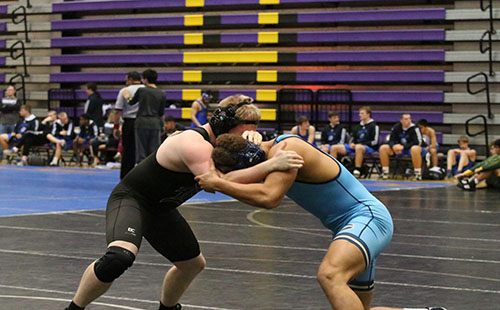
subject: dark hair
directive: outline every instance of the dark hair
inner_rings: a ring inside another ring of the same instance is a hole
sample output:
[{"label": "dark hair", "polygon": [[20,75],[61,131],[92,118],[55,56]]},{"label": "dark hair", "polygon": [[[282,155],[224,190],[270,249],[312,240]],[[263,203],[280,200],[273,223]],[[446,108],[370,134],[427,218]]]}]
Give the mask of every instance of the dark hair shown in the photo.
[{"label": "dark hair", "polygon": [[426,127],[428,126],[428,121],[425,119],[421,119],[417,122],[417,126],[418,125]]},{"label": "dark hair", "polygon": [[216,167],[221,171],[225,173],[232,171],[237,163],[233,155],[234,152],[238,152],[245,148],[248,142],[240,136],[232,134],[222,134],[216,138],[216,146],[212,153],[212,158]]},{"label": "dark hair", "polygon": [[498,139],[494,141],[493,144],[494,147],[500,148],[500,139]]},{"label": "dark hair", "polygon": [[158,76],[157,72],[156,71],[151,69],[146,69],[148,70],[143,71],[142,76],[142,78],[147,80],[149,84],[155,84],[157,80]]},{"label": "dark hair", "polygon": [[339,116],[338,112],[334,111],[330,111],[328,114],[328,118],[335,116],[339,117],[337,116]]},{"label": "dark hair", "polygon": [[305,116],[299,116],[296,121],[297,124],[299,125],[305,122],[309,121],[309,119]]},{"label": "dark hair", "polygon": [[93,91],[94,92],[98,91],[97,90],[97,84],[93,82],[90,82],[86,84],[87,89],[89,89]]},{"label": "dark hair", "polygon": [[167,114],[164,118],[164,122],[166,123],[167,122],[175,122],[174,118],[172,116],[168,115]]},{"label": "dark hair", "polygon": [[141,79],[141,78],[140,74],[136,71],[132,71],[127,73],[127,78],[132,80],[135,81],[140,81]]},{"label": "dark hair", "polygon": [[80,114],[80,118],[87,119],[85,120],[90,120],[90,115],[86,113],[85,113],[81,115]]}]

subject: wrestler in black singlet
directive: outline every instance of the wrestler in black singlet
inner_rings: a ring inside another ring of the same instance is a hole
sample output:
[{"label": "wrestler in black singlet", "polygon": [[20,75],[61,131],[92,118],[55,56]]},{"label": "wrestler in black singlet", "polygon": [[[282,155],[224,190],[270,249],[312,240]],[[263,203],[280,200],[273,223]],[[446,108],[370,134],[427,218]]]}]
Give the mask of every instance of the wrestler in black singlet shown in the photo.
[{"label": "wrestler in black singlet", "polygon": [[[163,167],[156,161],[156,151],[128,173],[124,179],[116,186],[109,198],[106,211],[106,233],[107,243],[119,240],[131,242],[139,248],[143,237],[161,254],[172,262],[187,260],[197,257],[200,253],[199,245],[194,234],[186,221],[176,208],[200,191],[199,187],[192,173],[176,172]],[[193,129],[202,135],[206,141],[209,141],[209,136],[205,129],[200,127]]]}]

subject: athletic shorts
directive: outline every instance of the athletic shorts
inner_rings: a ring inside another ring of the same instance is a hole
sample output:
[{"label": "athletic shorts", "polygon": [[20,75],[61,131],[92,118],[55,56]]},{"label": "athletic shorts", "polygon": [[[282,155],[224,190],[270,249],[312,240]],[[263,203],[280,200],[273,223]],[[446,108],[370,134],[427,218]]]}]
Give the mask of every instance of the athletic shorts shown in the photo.
[{"label": "athletic shorts", "polygon": [[[402,157],[406,156],[411,157],[411,150],[409,149],[404,149],[401,154],[394,155],[399,158]],[[424,157],[429,151],[423,147],[422,148],[421,156]]]},{"label": "athletic shorts", "polygon": [[[375,152],[375,150],[371,147],[367,145],[362,145],[364,146],[366,151],[365,153],[367,154],[371,154]],[[355,153],[355,150],[352,149],[349,144],[345,144],[344,146],[346,150],[347,153],[350,154]]]},{"label": "athletic shorts", "polygon": [[364,272],[349,282],[349,285],[352,289],[360,291],[367,291],[373,289],[375,276],[375,264],[377,258],[383,250],[391,241],[393,233],[393,224],[391,216],[383,204],[381,208],[374,208],[374,216],[365,212],[352,216],[339,231],[334,237],[334,240],[345,240],[350,242],[359,248],[365,260],[365,266],[367,266]]},{"label": "athletic shorts", "polygon": [[475,165],[475,163],[469,160],[468,164],[466,166],[465,165],[461,171],[458,171],[458,164],[460,160],[461,156],[459,153],[456,158],[456,163],[452,168],[452,174],[455,175],[463,172],[470,169],[471,168]]},{"label": "athletic shorts", "polygon": [[106,235],[107,243],[120,240],[131,242],[139,248],[143,237],[163,256],[172,262],[181,261],[192,259],[200,255],[200,248],[197,240],[189,225],[177,209],[165,208],[150,205],[130,188],[125,185],[120,183],[114,189],[109,198],[106,210]]}]

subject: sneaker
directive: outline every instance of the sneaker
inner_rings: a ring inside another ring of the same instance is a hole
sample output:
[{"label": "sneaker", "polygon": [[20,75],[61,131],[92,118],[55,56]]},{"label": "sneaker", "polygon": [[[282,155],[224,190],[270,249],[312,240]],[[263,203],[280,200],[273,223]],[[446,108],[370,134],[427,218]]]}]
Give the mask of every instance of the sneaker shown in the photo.
[{"label": "sneaker", "polygon": [[461,186],[458,186],[464,190],[471,191],[475,191],[476,189],[476,184],[474,180],[475,179],[461,179],[458,184],[461,184]]},{"label": "sneaker", "polygon": [[388,180],[389,178],[389,174],[387,173],[383,173],[381,176],[382,179],[384,180]]},{"label": "sneaker", "polygon": [[18,161],[16,165],[19,166],[27,166],[28,165],[26,161],[22,160]]},{"label": "sneaker", "polygon": [[447,310],[446,308],[442,307],[426,307],[427,310]]},{"label": "sneaker", "polygon": [[360,178],[361,174],[360,170],[356,168],[355,170],[354,168],[353,174],[356,178]]},{"label": "sneaker", "polygon": [[59,166],[59,160],[57,160],[53,159],[50,163],[49,166]]},{"label": "sneaker", "polygon": [[420,174],[416,174],[415,176],[415,180],[418,181],[422,181],[422,175]]},{"label": "sneaker", "polygon": [[431,155],[429,151],[427,154],[426,152],[425,159],[425,160],[427,167],[430,167],[431,165]]}]

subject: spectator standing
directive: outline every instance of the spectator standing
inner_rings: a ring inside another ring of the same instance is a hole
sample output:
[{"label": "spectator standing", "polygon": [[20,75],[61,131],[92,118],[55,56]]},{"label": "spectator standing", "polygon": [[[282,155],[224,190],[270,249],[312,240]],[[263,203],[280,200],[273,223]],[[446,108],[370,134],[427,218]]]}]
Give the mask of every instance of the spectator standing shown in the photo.
[{"label": "spectator standing", "polygon": [[447,178],[452,178],[454,175],[459,174],[471,168],[474,164],[476,157],[476,151],[469,148],[469,140],[467,136],[461,136],[458,140],[459,148],[450,149],[447,154]]},{"label": "spectator standing", "polygon": [[208,91],[204,91],[201,96],[194,101],[191,106],[191,118],[192,122],[190,128],[194,128],[199,127],[207,123],[208,119],[207,120],[208,114],[208,106],[213,98],[212,94]]},{"label": "spectator standing", "polygon": [[314,126],[310,125],[310,123],[307,117],[305,116],[299,116],[297,119],[297,126],[294,126],[291,130],[291,134],[297,135],[303,140],[315,146],[316,146],[315,140],[315,136],[316,130]]},{"label": "spectator standing", "polygon": [[[16,98],[16,90],[14,85],[9,85],[5,91],[5,97],[1,99],[0,106],[0,134],[5,133],[10,133],[14,131],[16,125],[19,120],[19,113],[21,105],[20,100]],[[0,157],[1,160],[1,154]]]},{"label": "spectator standing", "polygon": [[415,179],[418,181],[422,180],[422,157],[426,152],[425,148],[422,148],[423,142],[422,134],[417,126],[412,122],[410,113],[402,113],[400,117],[400,122],[393,127],[391,131],[389,143],[381,145],[379,152],[383,172],[382,177],[384,179],[388,179],[389,175],[389,156],[395,155],[399,157],[404,156],[410,156],[414,167]]},{"label": "spectator standing", "polygon": [[86,88],[85,89],[88,96],[84,109],[84,113],[89,115],[90,119],[94,121],[94,122],[100,129],[104,126],[103,109],[103,99],[97,91],[97,84],[92,82],[86,84]]},{"label": "spectator standing", "polygon": [[354,127],[349,144],[341,144],[333,146],[330,153],[333,157],[338,158],[338,155],[355,154],[355,167],[352,174],[358,179],[361,175],[361,170],[365,154],[371,154],[375,152],[378,146],[379,140],[379,128],[375,121],[371,118],[372,112],[370,107],[364,106],[359,109],[359,113],[360,123]]},{"label": "spectator standing", "polygon": [[161,140],[160,133],[163,126],[162,119],[166,103],[166,99],[164,94],[156,85],[158,75],[156,71],[151,69],[147,69],[142,74],[142,82],[146,86],[138,89],[133,97],[128,90],[124,90],[123,94],[129,104],[132,105],[139,104],[135,126],[136,163],[139,163],[158,148]]},{"label": "spectator standing", "polygon": [[341,126],[338,113],[334,111],[330,111],[328,114],[329,123],[323,130],[321,134],[321,150],[327,153],[330,153],[332,146],[338,144],[344,144],[346,139],[347,134],[346,129]]},{"label": "spectator standing", "polygon": [[[133,106],[126,104],[126,100],[123,93],[127,90],[129,96],[133,97],[138,89],[145,86],[141,82],[141,78],[139,73],[135,71],[127,73],[126,80],[126,87],[121,89],[117,97],[115,105],[115,114],[113,134],[115,138],[119,139],[121,131],[122,145],[121,160],[120,179],[123,179],[128,172],[135,166],[136,159],[135,152],[135,122],[139,106],[138,104]],[[120,119],[123,118],[123,124],[120,132]]]}]

